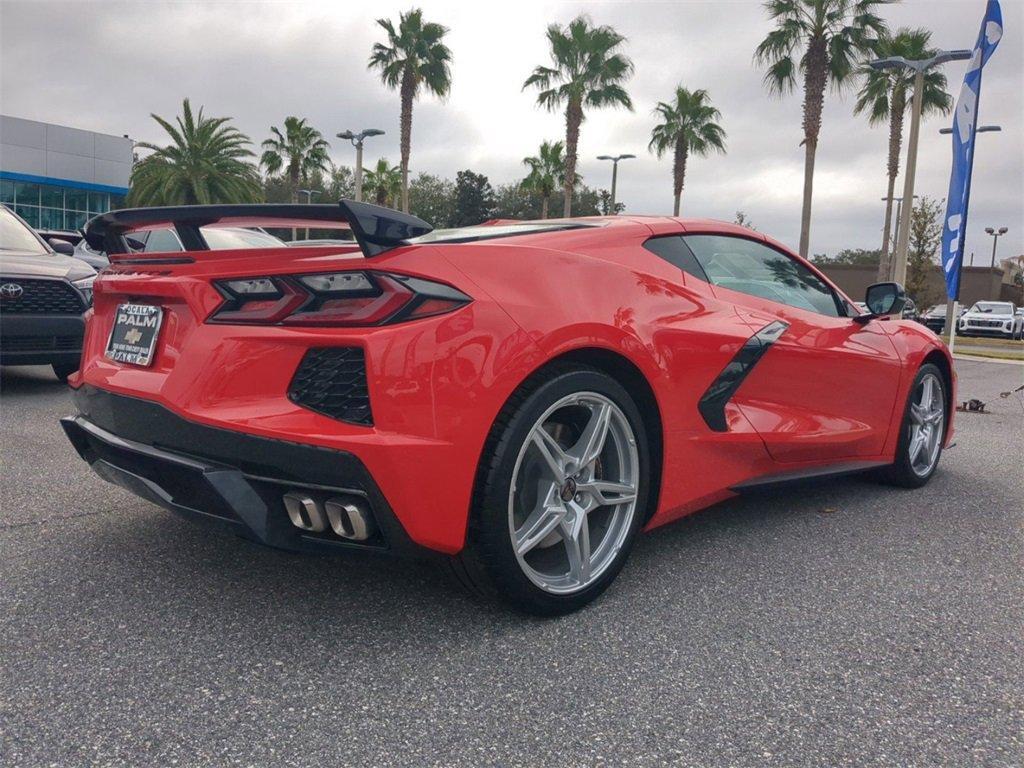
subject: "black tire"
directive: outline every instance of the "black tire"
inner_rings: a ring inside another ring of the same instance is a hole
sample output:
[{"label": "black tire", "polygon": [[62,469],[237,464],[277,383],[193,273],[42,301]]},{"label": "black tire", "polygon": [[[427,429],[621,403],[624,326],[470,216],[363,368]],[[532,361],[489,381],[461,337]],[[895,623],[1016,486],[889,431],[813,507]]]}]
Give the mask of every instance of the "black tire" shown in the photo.
[{"label": "black tire", "polygon": [[77,363],[73,364],[65,363],[54,363],[51,366],[56,377],[61,381],[66,383],[71,374],[78,370],[79,366]]},{"label": "black tire", "polygon": [[[883,469],[880,473],[881,479],[890,484],[907,488],[918,488],[924,486],[934,474],[941,459],[942,447],[949,422],[949,402],[947,394],[948,383],[939,368],[933,364],[927,363],[919,369],[910,389],[900,425],[900,433],[896,451],[896,458],[893,464]],[[943,406],[943,428],[938,450],[938,455],[930,469],[924,475],[914,470],[910,456],[911,410],[913,398],[922,380],[928,375],[935,376],[941,387],[941,399]]]},{"label": "black tire", "polygon": [[[474,594],[500,599],[521,612],[539,616],[557,616],[577,610],[596,599],[614,580],[624,565],[639,529],[645,520],[650,486],[650,452],[642,417],[632,398],[616,380],[599,370],[581,365],[559,365],[544,370],[525,383],[509,400],[496,420],[485,446],[478,471],[466,548],[450,562],[452,571],[460,582]],[[596,392],[612,400],[624,414],[636,439],[639,473],[635,510],[625,538],[617,554],[595,581],[579,591],[568,594],[551,594],[533,583],[522,570],[514,551],[509,526],[509,493],[519,452],[535,424],[551,406],[566,396],[581,392]]]}]

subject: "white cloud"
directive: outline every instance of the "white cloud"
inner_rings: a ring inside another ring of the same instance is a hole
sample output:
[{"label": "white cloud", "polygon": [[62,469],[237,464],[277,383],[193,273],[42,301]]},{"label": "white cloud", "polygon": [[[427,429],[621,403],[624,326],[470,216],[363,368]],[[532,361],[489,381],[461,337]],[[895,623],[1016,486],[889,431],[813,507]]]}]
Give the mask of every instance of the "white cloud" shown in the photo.
[{"label": "white cloud", "polygon": [[[768,97],[752,59],[753,48],[769,28],[760,2],[542,3],[435,2],[423,0],[425,15],[450,27],[448,42],[454,53],[454,88],[448,100],[420,99],[414,112],[412,168],[451,176],[467,167],[487,174],[497,184],[522,175],[521,159],[544,140],[562,137],[563,117],[536,108],[535,94],[520,88],[533,66],[548,61],[543,29],[551,22],[565,23],[581,11],[624,32],[637,72],[628,86],[637,110],[593,112],[585,122],[580,146],[581,170],[589,184],[607,186],[611,169],[594,156],[609,152],[634,152],[639,157],[620,166],[619,197],[632,212],[665,213],[671,211],[671,162],[646,153],[655,102],[669,98],[676,83],[707,89],[724,117],[729,153],[691,161],[683,197],[684,215],[730,218],[742,208],[761,229],[791,244],[797,241],[803,176],[800,92],[783,99]],[[289,113],[307,117],[330,138],[343,128],[380,127],[389,133],[366,144],[369,161],[383,154],[397,162],[398,101],[365,66],[371,44],[380,37],[374,18],[395,16],[410,3],[386,2],[367,8],[339,2],[7,2],[0,3],[0,108],[5,113],[157,141],[163,136],[148,114],[174,115],[186,95],[213,115],[229,115],[257,142]],[[987,255],[992,247],[984,226],[1010,226],[1000,253],[1024,253],[1024,145],[1020,134],[1024,103],[1024,6],[1003,3],[1007,34],[985,70],[980,121],[1003,124],[1004,132],[980,137],[972,197],[967,250]],[[816,169],[812,251],[880,245],[888,131],[852,115],[852,94],[828,96]],[[936,46],[970,48],[977,35],[982,5],[974,0],[915,1],[885,8],[891,26],[930,26]],[[936,133],[949,119],[931,119],[922,128],[916,192],[944,198],[950,169],[949,139]],[[946,65],[951,93],[958,93],[965,64]],[[331,153],[337,162],[352,162],[352,148],[336,140]]]}]

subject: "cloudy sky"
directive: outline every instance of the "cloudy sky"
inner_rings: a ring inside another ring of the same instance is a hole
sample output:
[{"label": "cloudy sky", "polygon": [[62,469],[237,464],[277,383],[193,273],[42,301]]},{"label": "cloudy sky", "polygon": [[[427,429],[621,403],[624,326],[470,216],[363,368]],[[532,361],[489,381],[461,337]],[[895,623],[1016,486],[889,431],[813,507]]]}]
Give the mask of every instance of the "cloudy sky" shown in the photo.
[{"label": "cloudy sky", "polygon": [[[618,196],[631,213],[671,212],[670,159],[658,160],[646,151],[656,101],[669,98],[676,84],[709,90],[728,135],[728,155],[692,161],[683,196],[683,215],[730,219],[743,209],[757,227],[795,246],[798,239],[803,157],[800,94],[780,99],[767,96],[751,51],[769,29],[760,1],[744,0],[653,2],[422,2],[426,16],[451,28],[448,41],[454,55],[454,86],[446,102],[423,97],[414,110],[412,169],[451,176],[459,169],[474,168],[498,184],[522,177],[521,158],[534,153],[541,140],[562,137],[563,119],[535,107],[535,94],[520,89],[534,65],[548,62],[544,26],[584,13],[623,32],[637,71],[628,86],[636,111],[594,111],[582,127],[581,171],[589,185],[609,186],[610,168],[593,157],[605,153],[634,152],[640,158],[621,165]],[[381,127],[388,135],[368,142],[367,161],[384,155],[397,163],[398,101],[365,66],[370,47],[380,36],[375,17],[396,16],[409,2],[108,2],[0,1],[0,109],[3,113],[162,143],[163,136],[148,114],[175,115],[184,96],[205,107],[207,114],[232,116],[243,131],[258,141],[287,115],[305,116],[328,137],[345,128]],[[975,171],[967,252],[987,261],[992,245],[984,226],[1010,226],[999,254],[1024,253],[1024,1],[1002,0],[1006,35],[984,74],[981,122],[1002,124],[1003,133],[981,136]],[[831,253],[845,247],[879,248],[884,205],[887,131],[852,115],[852,94],[829,94],[818,153],[811,251]],[[972,48],[984,7],[984,0],[906,0],[883,10],[891,26],[925,26],[933,30],[933,43],[944,48]],[[949,138],[937,135],[947,118],[932,118],[923,126],[916,192],[944,198],[951,164]],[[352,163],[352,147],[336,140],[331,155],[337,163]],[[958,93],[965,63],[946,64],[951,90]]]}]

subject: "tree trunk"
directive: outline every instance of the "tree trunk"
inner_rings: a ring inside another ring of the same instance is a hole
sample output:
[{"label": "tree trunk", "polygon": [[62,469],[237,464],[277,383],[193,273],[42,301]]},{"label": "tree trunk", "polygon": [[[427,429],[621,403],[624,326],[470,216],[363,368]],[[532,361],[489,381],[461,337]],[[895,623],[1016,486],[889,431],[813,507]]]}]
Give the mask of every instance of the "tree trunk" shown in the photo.
[{"label": "tree trunk", "polygon": [[549,196],[545,194],[542,198],[541,219],[548,219],[549,205]]},{"label": "tree trunk", "polygon": [[905,92],[900,86],[893,90],[890,102],[890,131],[889,150],[887,168],[888,184],[883,237],[879,268],[877,278],[879,282],[889,281],[890,263],[890,238],[894,198],[895,184],[899,168],[899,159],[901,147],[903,116],[905,108]]},{"label": "tree trunk", "polygon": [[804,89],[803,121],[805,154],[805,168],[799,253],[806,258],[809,252],[809,235],[812,203],[814,166],[820,130],[825,90],[827,84],[829,60],[826,40],[822,37],[815,37],[809,43],[805,61],[806,65]]},{"label": "tree trunk", "polygon": [[415,94],[415,80],[411,70],[405,69],[401,84],[400,146],[401,157],[402,196],[402,212],[409,213],[409,186],[408,182],[409,170],[409,162],[411,143],[411,128],[413,101]]},{"label": "tree trunk", "polygon": [[688,151],[688,147],[684,138],[681,133],[677,139],[674,154],[673,177],[673,184],[674,202],[673,215],[677,217],[680,215],[680,207],[681,195],[684,184]]},{"label": "tree trunk", "polygon": [[298,203],[299,172],[299,167],[297,161],[292,161],[289,165],[289,171],[290,197],[292,203]]},{"label": "tree trunk", "polygon": [[566,114],[566,146],[564,192],[564,210],[563,215],[567,218],[571,217],[572,200],[576,177],[577,150],[580,126],[582,119],[582,106],[577,100],[571,99],[567,105]]}]

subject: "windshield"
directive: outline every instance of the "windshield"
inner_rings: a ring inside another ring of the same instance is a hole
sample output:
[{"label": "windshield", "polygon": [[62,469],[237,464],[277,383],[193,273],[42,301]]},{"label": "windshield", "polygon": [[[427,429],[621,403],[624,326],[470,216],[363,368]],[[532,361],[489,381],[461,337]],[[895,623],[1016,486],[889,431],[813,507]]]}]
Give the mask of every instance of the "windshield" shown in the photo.
[{"label": "windshield", "polygon": [[990,314],[1013,314],[1013,307],[1011,303],[997,302],[977,302],[971,309],[972,312],[976,312]]},{"label": "windshield", "polygon": [[27,225],[22,222],[9,210],[4,206],[0,206],[0,250],[11,251],[21,251],[39,255],[49,255],[50,251],[43,245]]}]

